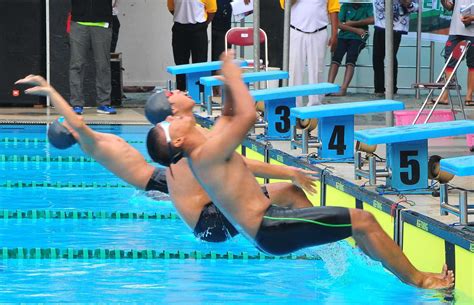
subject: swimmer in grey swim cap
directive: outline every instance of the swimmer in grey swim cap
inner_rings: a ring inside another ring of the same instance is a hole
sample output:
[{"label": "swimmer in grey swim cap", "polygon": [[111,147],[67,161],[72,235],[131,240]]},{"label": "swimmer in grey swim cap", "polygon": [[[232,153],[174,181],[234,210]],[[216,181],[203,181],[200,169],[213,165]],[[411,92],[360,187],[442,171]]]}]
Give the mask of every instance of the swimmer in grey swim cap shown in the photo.
[{"label": "swimmer in grey swim cap", "polygon": [[48,132],[47,132],[49,143],[53,146],[59,149],[66,149],[72,146],[77,143],[77,142],[71,131],[65,126],[64,121],[64,117],[60,117],[52,122],[52,123],[48,125]]}]

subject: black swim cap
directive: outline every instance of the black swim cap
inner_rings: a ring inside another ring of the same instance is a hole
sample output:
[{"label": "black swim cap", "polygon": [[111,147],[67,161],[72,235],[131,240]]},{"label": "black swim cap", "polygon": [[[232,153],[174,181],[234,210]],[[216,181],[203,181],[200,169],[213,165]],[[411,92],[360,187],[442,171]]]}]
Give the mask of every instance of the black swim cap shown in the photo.
[{"label": "black swim cap", "polygon": [[145,115],[148,120],[154,125],[163,121],[169,116],[172,115],[171,107],[165,92],[164,90],[155,93],[149,97],[145,106]]},{"label": "black swim cap", "polygon": [[48,139],[50,144],[59,149],[66,149],[77,143],[73,135],[60,123],[65,119],[61,117],[53,122],[48,126]]},{"label": "black swim cap", "polygon": [[[181,149],[173,147],[171,143],[167,142],[165,131],[157,126],[155,126],[148,132],[147,139],[147,149],[148,153],[153,161],[158,163],[161,165],[168,167],[172,164],[174,164],[181,160],[183,156],[183,153]],[[164,136],[160,137],[159,129],[163,130],[163,135]]]}]

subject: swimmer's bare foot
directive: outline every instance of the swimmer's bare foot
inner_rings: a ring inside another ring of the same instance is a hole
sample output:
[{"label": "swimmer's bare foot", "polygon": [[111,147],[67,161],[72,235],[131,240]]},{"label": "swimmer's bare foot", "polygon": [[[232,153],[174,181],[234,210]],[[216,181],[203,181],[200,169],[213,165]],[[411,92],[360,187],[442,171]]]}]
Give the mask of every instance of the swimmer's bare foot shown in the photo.
[{"label": "swimmer's bare foot", "polygon": [[334,93],[330,95],[332,96],[338,97],[342,96],[346,96],[346,90],[341,89],[338,93]]},{"label": "swimmer's bare foot", "polygon": [[437,273],[423,272],[424,276],[424,278],[420,286],[422,288],[432,289],[449,288],[454,286],[454,274],[452,270],[448,270],[446,263],[443,267],[443,268],[441,273]]},{"label": "swimmer's bare foot", "polygon": [[345,96],[346,94],[346,90],[342,89],[339,92],[335,93],[331,93],[325,94],[325,96],[329,96],[336,97]]}]

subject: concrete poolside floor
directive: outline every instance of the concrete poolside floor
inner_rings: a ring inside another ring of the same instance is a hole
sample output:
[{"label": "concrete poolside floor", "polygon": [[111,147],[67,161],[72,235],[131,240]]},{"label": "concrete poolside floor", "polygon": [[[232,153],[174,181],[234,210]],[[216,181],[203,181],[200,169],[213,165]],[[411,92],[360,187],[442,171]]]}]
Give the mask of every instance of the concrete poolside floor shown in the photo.
[{"label": "concrete poolside floor", "polygon": [[[149,124],[143,114],[143,107],[147,98],[152,93],[126,93],[127,98],[123,102],[123,107],[118,108],[118,115],[104,115],[96,113],[95,108],[85,108],[83,117],[88,124]],[[439,197],[434,197],[428,193],[424,195],[403,195],[406,197],[400,197],[396,195],[383,195],[394,201],[403,201],[401,204],[410,209],[448,224],[458,223],[459,219],[453,215],[440,216],[439,209]],[[16,107],[12,108],[0,108],[0,123],[45,123],[54,120],[58,115],[54,108]],[[474,154],[474,152],[470,152],[467,146],[465,137],[451,137],[440,139],[433,139],[429,141],[429,155],[437,154],[443,157]],[[369,186],[366,179],[354,180],[354,169],[352,163],[320,163],[314,166],[321,168],[328,168],[338,176],[357,185],[363,186],[376,192],[375,186]],[[386,113],[377,113],[372,115],[356,116],[356,129],[363,129],[384,127],[386,123]],[[325,97],[322,103],[335,103],[355,101],[366,101],[380,99],[370,94],[350,94],[344,97]],[[396,95],[393,99],[405,102],[406,108],[416,110],[421,106],[424,97],[419,101],[412,95]],[[449,184],[468,189],[474,189],[474,177],[455,177]],[[301,150],[291,150],[289,141],[271,141],[273,147],[295,156],[301,156]],[[385,157],[385,145],[379,145],[376,152],[380,157]],[[456,192],[450,192],[450,204],[457,204],[458,198]],[[467,107],[466,112],[468,119],[474,119],[474,107]],[[470,192],[468,196],[468,202],[474,205],[474,193]],[[200,107],[196,107],[196,112],[206,118],[208,113],[203,112]],[[379,178],[376,185],[385,185],[385,179]],[[213,116],[219,115],[219,111],[214,111]],[[448,109],[445,105],[436,109]],[[474,223],[474,216],[469,219]],[[257,128],[256,133],[263,132]],[[314,152],[314,148],[309,151]]]}]

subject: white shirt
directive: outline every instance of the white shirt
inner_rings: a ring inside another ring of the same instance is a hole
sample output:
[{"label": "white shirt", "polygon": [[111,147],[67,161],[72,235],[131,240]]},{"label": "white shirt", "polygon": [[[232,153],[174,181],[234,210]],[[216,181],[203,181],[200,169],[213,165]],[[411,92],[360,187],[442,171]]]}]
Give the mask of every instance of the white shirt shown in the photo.
[{"label": "white shirt", "polygon": [[207,13],[215,13],[217,9],[216,0],[174,0],[172,1],[168,0],[168,8],[174,12],[173,17],[174,21],[183,24],[190,24],[203,23],[207,21]]},{"label": "white shirt", "polygon": [[[474,0],[456,0],[454,4],[453,12],[451,22],[450,24],[449,35],[456,35],[469,36],[473,37],[474,35],[474,24],[471,25],[466,27],[461,21],[460,18],[460,8],[462,7],[466,7],[471,4]],[[473,14],[473,8],[471,8],[471,14]]]},{"label": "white shirt", "polygon": [[[313,32],[316,30],[328,25],[329,23],[328,14],[328,0],[298,0],[291,8],[291,25],[302,31],[307,32]],[[338,8],[335,12],[339,12]],[[334,2],[330,0],[329,1]]]}]

